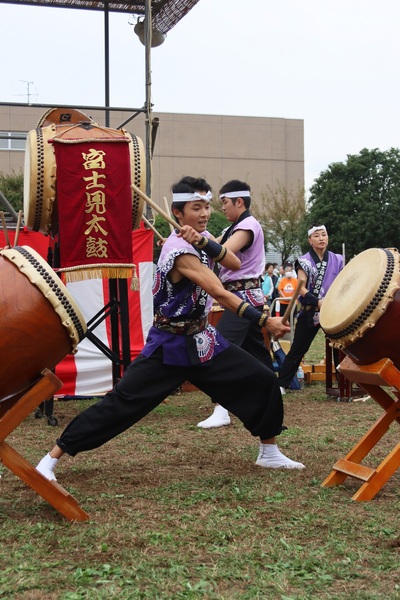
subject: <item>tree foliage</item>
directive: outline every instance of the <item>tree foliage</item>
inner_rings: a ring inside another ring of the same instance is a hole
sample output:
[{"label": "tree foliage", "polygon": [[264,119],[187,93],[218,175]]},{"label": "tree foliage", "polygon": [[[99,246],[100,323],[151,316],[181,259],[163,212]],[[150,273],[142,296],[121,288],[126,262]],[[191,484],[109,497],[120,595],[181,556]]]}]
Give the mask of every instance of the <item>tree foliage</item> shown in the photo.
[{"label": "tree foliage", "polygon": [[10,175],[6,174],[0,173],[0,190],[5,197],[11,205],[15,210],[17,212],[23,208],[23,174],[21,170],[19,173],[12,172]]},{"label": "tree foliage", "polygon": [[222,203],[218,200],[212,200],[211,205],[212,210],[207,229],[212,235],[217,238],[221,235],[222,231],[231,225],[222,210]]},{"label": "tree foliage", "polygon": [[329,246],[332,251],[341,252],[344,243],[347,257],[350,258],[368,248],[375,247],[399,247],[400,239],[398,224],[400,217],[400,149],[392,148],[386,151],[364,149],[357,155],[347,155],[347,163],[334,163],[316,179],[310,190],[309,208],[304,228],[314,223],[326,225],[329,235]]},{"label": "tree foliage", "polygon": [[267,188],[266,192],[262,193],[262,208],[252,207],[252,211],[254,215],[259,221],[263,229],[266,243],[282,255],[282,265],[294,253],[296,253],[300,245],[301,234],[304,229],[303,224],[305,212],[305,196],[303,187],[296,190],[288,190],[283,186],[279,184],[276,188]]}]

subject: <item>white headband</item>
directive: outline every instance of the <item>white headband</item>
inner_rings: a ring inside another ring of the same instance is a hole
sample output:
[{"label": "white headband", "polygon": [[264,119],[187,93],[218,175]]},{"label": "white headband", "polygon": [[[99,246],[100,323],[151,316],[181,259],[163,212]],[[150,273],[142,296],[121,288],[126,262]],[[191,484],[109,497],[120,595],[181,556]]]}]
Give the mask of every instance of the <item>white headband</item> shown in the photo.
[{"label": "white headband", "polygon": [[202,200],[205,201],[209,201],[211,200],[213,196],[211,191],[208,191],[205,195],[201,195],[201,194],[197,192],[191,193],[173,193],[173,202],[182,202]]},{"label": "white headband", "polygon": [[325,225],[320,225],[322,226],[315,226],[309,229],[308,232],[308,237],[312,235],[315,231],[322,230],[324,230],[326,233],[326,229]]},{"label": "white headband", "polygon": [[250,197],[250,191],[248,190],[244,190],[246,191],[238,191],[228,192],[221,194],[220,194],[219,198],[222,199],[224,197],[233,198],[246,197]]}]

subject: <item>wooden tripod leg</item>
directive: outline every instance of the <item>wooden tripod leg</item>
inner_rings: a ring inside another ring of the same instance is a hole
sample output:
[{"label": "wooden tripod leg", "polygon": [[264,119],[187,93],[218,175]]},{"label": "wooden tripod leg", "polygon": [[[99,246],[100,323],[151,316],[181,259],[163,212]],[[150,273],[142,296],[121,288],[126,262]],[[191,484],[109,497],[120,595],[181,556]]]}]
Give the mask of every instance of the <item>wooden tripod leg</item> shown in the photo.
[{"label": "wooden tripod leg", "polygon": [[71,520],[82,521],[89,519],[89,515],[80,508],[76,500],[63,488],[56,482],[51,482],[43,476],[28,462],[8,444],[4,440],[22,421],[29,414],[43,401],[49,399],[62,386],[62,382],[49,370],[45,369],[42,373],[42,377],[20,398],[12,399],[7,403],[7,410],[0,414],[0,459],[4,465],[47,501],[62,514]]},{"label": "wooden tripod leg", "polygon": [[[360,464],[361,462],[384,435],[398,415],[399,409],[399,402],[393,401],[384,391],[383,393],[387,396],[389,405],[386,411],[343,459],[338,460],[333,467],[333,470],[321,485],[325,487],[335,486],[343,483],[348,476],[352,476],[366,482],[361,489],[365,490],[373,478],[375,482],[382,481],[382,486],[396,470],[399,466],[397,461],[397,465],[384,482],[382,474],[376,479],[377,468],[375,470]],[[377,392],[373,393],[373,388],[371,385],[368,391],[376,396]],[[396,460],[395,458],[390,461],[391,468],[395,464]],[[387,467],[382,471],[386,472],[389,468]],[[376,490],[371,497],[375,495],[378,490]],[[381,466],[385,464],[385,460]]]},{"label": "wooden tripod leg", "polygon": [[[393,422],[400,424],[400,372],[389,358],[383,358],[378,362],[368,365],[357,365],[347,356],[341,363],[341,370],[350,381],[360,384],[371,397],[385,412],[347,455],[344,459],[340,459],[333,465],[333,470],[321,485],[324,487],[340,485],[349,475],[364,482],[360,488],[351,498],[355,501],[367,501],[372,499],[400,466],[400,443],[393,449],[380,464],[377,468],[370,468],[360,463],[383,437]],[[394,398],[384,389],[391,385]]]},{"label": "wooden tripod leg", "polygon": [[42,374],[42,377],[21,397],[13,402],[4,415],[0,416],[0,441],[2,441],[30,414],[41,402],[51,398],[58,389],[62,386],[62,382],[49,370],[45,369]]},{"label": "wooden tripod leg", "polygon": [[80,508],[75,498],[68,493],[65,489],[56,482],[52,482],[48,480],[42,475],[28,462],[10,446],[5,442],[0,442],[0,460],[18,477],[41,496],[59,512],[69,519],[77,521],[83,521],[89,519],[89,515],[84,510]]},{"label": "wooden tripod leg", "polygon": [[381,489],[384,485],[396,471],[400,465],[400,442],[389,454],[376,469],[374,473],[368,481],[363,484],[357,492],[353,495],[352,500],[357,501],[367,501],[372,499]]}]

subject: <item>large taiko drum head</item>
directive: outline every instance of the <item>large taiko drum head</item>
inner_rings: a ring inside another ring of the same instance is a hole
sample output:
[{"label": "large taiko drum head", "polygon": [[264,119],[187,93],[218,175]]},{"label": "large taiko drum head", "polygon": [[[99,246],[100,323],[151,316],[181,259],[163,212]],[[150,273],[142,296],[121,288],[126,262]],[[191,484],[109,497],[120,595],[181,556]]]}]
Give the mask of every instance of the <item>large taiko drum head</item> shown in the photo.
[{"label": "large taiko drum head", "polygon": [[[78,111],[71,111],[70,122],[62,121],[67,113],[65,109],[51,109],[42,117],[37,128],[28,132],[25,151],[24,182],[24,215],[25,225],[31,230],[54,235],[58,234],[58,202],[56,193],[57,173],[56,157],[52,140],[57,139],[69,143],[76,143],[97,140],[112,141],[125,139],[129,142],[130,165],[130,172],[124,175],[144,192],[146,188],[146,164],[144,146],[140,138],[122,129],[116,129],[101,127],[88,117],[86,120],[78,120],[80,116],[86,116]],[[144,201],[140,196],[132,190],[132,230],[139,228],[143,213]]]},{"label": "large taiko drum head", "polygon": [[400,324],[400,261],[397,249],[371,248],[359,254],[348,263],[333,282],[322,304],[320,315],[321,326],[334,348],[341,349],[359,364],[369,364],[384,358],[390,358],[399,369],[400,367],[400,347],[399,342]]},{"label": "large taiko drum head", "polygon": [[39,254],[27,246],[0,250],[0,353],[1,359],[0,382],[0,402],[17,394],[31,386],[40,376],[44,368],[53,369],[67,354],[76,352],[78,343],[84,338],[86,331],[86,324],[80,310],[67,289],[55,273]]}]

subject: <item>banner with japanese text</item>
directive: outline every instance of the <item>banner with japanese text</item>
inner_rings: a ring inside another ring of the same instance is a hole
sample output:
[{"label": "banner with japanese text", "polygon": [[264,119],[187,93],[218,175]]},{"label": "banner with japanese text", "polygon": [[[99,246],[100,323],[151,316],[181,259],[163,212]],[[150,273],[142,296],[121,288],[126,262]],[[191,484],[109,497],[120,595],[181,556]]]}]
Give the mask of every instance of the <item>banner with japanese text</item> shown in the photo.
[{"label": "banner with japanese text", "polygon": [[55,150],[57,169],[56,191],[59,227],[60,253],[60,270],[65,276],[64,281],[78,281],[89,278],[129,278],[132,274],[132,249],[131,242],[132,220],[132,204],[129,145],[126,139],[108,141],[103,139],[96,140],[70,141],[55,138],[53,141]]}]

